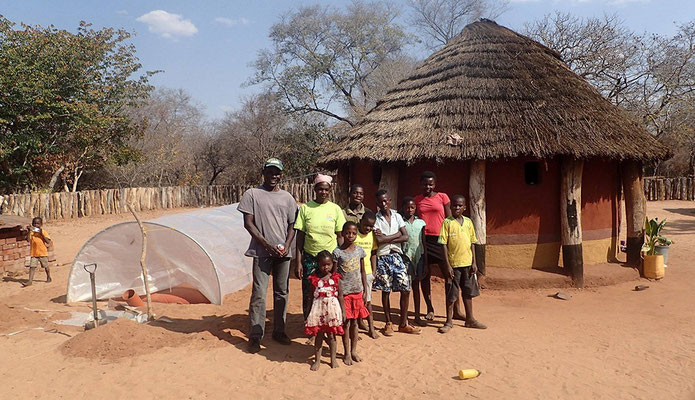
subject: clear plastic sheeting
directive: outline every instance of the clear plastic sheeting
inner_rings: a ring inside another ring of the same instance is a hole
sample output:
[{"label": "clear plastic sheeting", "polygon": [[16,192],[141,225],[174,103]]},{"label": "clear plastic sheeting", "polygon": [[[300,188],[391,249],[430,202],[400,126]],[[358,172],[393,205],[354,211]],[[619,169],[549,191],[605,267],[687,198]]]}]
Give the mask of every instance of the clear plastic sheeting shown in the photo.
[{"label": "clear plastic sheeting", "polygon": [[[189,285],[199,290],[211,303],[221,304],[224,296],[244,288],[251,282],[252,259],[244,255],[251,237],[243,226],[243,216],[237,209],[237,203],[227,206],[197,210],[192,212],[169,215],[144,222],[147,238],[146,264],[152,293],[183,285]],[[91,286],[89,274],[84,269],[84,264],[97,263],[95,275],[97,299],[120,297],[127,289],[134,289],[140,296],[145,294],[140,263],[142,244],[142,234],[136,221],[114,224],[89,239],[75,257],[68,281],[67,302],[91,300]]]}]

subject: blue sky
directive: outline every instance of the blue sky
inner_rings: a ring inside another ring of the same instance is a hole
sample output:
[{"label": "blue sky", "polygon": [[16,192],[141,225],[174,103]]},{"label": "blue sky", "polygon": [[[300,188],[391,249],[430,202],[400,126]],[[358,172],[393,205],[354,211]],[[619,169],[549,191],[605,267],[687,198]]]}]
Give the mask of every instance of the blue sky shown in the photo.
[{"label": "blue sky", "polygon": [[[17,23],[50,25],[74,31],[82,19],[97,27],[123,28],[136,34],[132,41],[136,45],[138,57],[146,70],[165,70],[153,78],[152,83],[159,87],[184,88],[204,107],[209,118],[220,118],[225,112],[238,108],[242,97],[258,91],[258,87],[241,87],[254,71],[248,66],[255,58],[258,50],[269,46],[268,32],[270,27],[284,13],[303,4],[330,4],[340,7],[350,0],[296,1],[266,0],[241,1],[203,0],[173,0],[161,1],[127,0],[94,1],[82,0],[0,0],[0,14]],[[675,23],[683,23],[695,18],[695,0],[511,0],[509,10],[496,21],[515,30],[521,30],[526,22],[534,21],[555,10],[568,11],[579,16],[600,16],[605,13],[617,13],[633,30],[667,34],[675,33]],[[397,4],[402,4],[405,13],[405,0],[393,0]]]}]

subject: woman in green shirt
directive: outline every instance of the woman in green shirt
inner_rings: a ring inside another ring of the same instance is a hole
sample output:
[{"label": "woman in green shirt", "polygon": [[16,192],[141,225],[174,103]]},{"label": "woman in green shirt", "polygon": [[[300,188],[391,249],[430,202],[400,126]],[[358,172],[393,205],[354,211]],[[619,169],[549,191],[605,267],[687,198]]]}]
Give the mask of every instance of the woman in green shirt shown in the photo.
[{"label": "woman in green shirt", "polygon": [[330,193],[332,188],[332,177],[318,173],[314,181],[314,200],[300,206],[294,227],[297,232],[296,241],[296,257],[295,276],[302,279],[303,303],[302,301],[304,319],[308,316],[313,301],[313,289],[307,277],[315,272],[317,265],[315,255],[324,250],[331,252],[338,246],[338,241],[340,237],[337,233],[342,231],[345,219],[342,209],[336,204],[329,200]]}]

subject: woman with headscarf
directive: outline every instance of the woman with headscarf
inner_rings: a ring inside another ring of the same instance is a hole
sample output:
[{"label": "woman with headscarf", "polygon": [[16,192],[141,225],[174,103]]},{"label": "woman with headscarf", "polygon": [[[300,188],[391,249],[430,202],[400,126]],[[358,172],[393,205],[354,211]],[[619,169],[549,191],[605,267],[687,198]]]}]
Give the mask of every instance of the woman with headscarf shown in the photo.
[{"label": "woman with headscarf", "polygon": [[314,199],[302,205],[299,209],[294,227],[297,232],[296,239],[296,259],[295,276],[302,279],[302,285],[303,299],[302,304],[305,321],[311,309],[313,297],[313,289],[308,277],[314,273],[317,267],[316,254],[324,250],[331,252],[338,246],[339,235],[346,221],[342,209],[336,204],[328,200],[332,189],[332,179],[329,175],[318,174],[314,181]]}]

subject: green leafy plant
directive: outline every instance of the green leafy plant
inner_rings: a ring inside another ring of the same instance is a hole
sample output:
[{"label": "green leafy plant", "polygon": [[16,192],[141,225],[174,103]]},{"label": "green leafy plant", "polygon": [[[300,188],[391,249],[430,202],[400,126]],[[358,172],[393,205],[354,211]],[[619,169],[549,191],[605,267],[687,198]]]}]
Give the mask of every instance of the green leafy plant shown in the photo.
[{"label": "green leafy plant", "polygon": [[675,243],[674,241],[664,236],[659,236],[657,243],[658,245],[663,246],[669,246],[674,243]]},{"label": "green leafy plant", "polygon": [[649,255],[655,255],[655,247],[657,244],[668,243],[663,245],[669,245],[673,242],[660,234],[666,223],[666,220],[659,221],[657,218],[652,219],[646,218],[645,221],[645,239],[642,251]]}]

